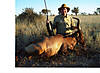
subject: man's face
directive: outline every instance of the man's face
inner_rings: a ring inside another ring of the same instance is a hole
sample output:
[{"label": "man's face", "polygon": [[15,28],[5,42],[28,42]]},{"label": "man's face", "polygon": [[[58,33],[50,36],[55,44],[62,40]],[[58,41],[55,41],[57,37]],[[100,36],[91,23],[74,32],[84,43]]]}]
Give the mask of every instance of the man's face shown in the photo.
[{"label": "man's face", "polygon": [[61,10],[61,14],[66,15],[67,13],[67,8],[62,8]]}]

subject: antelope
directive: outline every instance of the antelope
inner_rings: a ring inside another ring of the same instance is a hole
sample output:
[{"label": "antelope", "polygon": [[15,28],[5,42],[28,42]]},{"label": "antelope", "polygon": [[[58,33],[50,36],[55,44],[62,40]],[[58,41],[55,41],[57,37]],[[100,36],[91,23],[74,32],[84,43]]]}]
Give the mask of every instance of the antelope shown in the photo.
[{"label": "antelope", "polygon": [[38,55],[40,55],[44,53],[47,57],[53,56],[53,55],[57,54],[60,49],[61,49],[63,53],[65,49],[66,51],[68,47],[70,49],[72,50],[73,50],[73,49],[78,42],[83,45],[84,45],[84,43],[83,34],[81,30],[79,30],[79,21],[77,17],[76,19],[78,20],[77,27],[73,27],[73,29],[77,29],[77,31],[73,34],[69,36],[64,36],[60,34],[54,35],[56,36],[44,37],[44,39],[40,40],[38,41],[40,42],[35,42],[34,44],[34,42],[26,47],[25,50],[27,53],[36,53],[36,51]]},{"label": "antelope", "polygon": [[59,34],[55,36],[51,36],[50,38],[46,37],[44,39],[37,43],[33,43],[27,47],[25,49],[27,53],[35,53],[37,51],[40,56],[43,52],[44,52],[46,56],[48,56],[49,57],[54,55],[57,54],[61,47],[63,43],[64,39],[62,35]]}]

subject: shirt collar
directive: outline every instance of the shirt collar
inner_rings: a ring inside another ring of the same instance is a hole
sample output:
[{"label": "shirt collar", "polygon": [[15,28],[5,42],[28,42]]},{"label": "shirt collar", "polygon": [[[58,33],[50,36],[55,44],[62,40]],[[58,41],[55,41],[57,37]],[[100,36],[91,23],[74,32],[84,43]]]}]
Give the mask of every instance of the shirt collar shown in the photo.
[{"label": "shirt collar", "polygon": [[67,15],[65,16],[61,15],[61,17],[67,18],[69,16]]}]

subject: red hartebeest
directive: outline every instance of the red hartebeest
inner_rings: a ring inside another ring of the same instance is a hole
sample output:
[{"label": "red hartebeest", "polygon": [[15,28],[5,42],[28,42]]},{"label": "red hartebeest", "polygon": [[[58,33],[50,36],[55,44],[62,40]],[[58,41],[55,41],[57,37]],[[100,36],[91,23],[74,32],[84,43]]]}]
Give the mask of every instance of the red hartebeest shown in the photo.
[{"label": "red hartebeest", "polygon": [[64,36],[60,34],[58,34],[54,36],[46,37],[42,40],[41,40],[38,42],[33,43],[26,47],[25,50],[27,53],[34,53],[37,52],[40,56],[42,53],[46,53],[44,54],[49,57],[54,55],[57,54],[60,49],[65,50],[67,48],[71,49],[72,51],[75,46],[77,42],[78,43],[79,43],[83,45],[84,47],[84,43],[83,34],[81,30],[79,30],[79,19],[76,18],[78,21],[77,27],[73,27],[72,29],[77,29],[77,31],[73,34],[69,36]]}]

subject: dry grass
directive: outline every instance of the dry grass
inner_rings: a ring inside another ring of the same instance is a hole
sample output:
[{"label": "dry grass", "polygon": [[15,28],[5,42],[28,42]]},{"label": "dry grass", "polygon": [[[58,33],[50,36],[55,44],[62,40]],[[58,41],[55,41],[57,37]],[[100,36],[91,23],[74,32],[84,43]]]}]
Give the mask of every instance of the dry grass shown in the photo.
[{"label": "dry grass", "polygon": [[16,38],[16,49],[21,49],[26,48],[24,47],[35,39],[41,37],[43,35],[47,35],[48,34],[47,31],[46,26],[44,25],[46,25],[45,21],[46,21],[44,16],[40,16],[40,19],[39,17],[37,18],[36,19],[36,20],[30,23],[27,21],[27,23],[23,23],[26,22],[26,19],[22,21],[20,19],[16,19],[19,21],[17,23],[16,21],[16,26],[15,30],[16,30],[15,34]]},{"label": "dry grass", "polygon": [[100,50],[100,44],[99,46],[100,42],[100,16],[99,15],[97,16],[93,15],[91,16],[78,16],[81,20],[81,27],[84,33],[85,38],[86,40],[86,44],[92,47],[93,48]]}]

